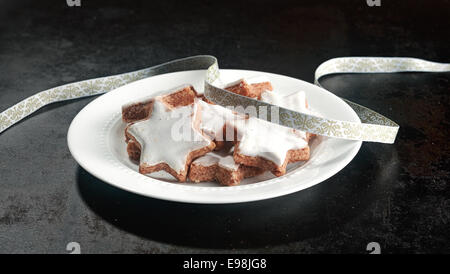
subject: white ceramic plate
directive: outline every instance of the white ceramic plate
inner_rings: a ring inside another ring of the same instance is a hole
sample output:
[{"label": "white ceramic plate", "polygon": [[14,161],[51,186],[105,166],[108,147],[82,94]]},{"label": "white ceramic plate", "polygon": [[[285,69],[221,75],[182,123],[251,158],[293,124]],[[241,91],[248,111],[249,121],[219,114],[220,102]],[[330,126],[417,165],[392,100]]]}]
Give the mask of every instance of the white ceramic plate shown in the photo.
[{"label": "white ceramic plate", "polygon": [[[125,124],[121,121],[121,106],[143,96],[154,95],[161,91],[186,83],[191,83],[198,91],[203,92],[204,70],[164,74],[137,81],[100,96],[82,109],[72,122],[68,132],[68,146],[75,160],[86,170],[98,178],[119,188],[146,196],[167,200],[194,203],[232,203],[253,201],[275,197],[295,192],[310,187],[323,181],[337,173],[351,161],[360,149],[361,142],[321,137],[315,138],[311,145],[311,156],[309,161],[289,165],[287,174],[278,178],[267,172],[259,176],[243,180],[239,186],[223,187],[214,182],[196,183],[178,183],[169,175],[162,172],[154,173],[149,176],[138,173],[138,166],[128,159],[124,137]],[[226,82],[245,77],[264,75],[269,78],[276,89],[292,91],[299,90],[305,91],[309,106],[314,110],[324,116],[346,121],[361,122],[355,112],[342,100],[328,91],[309,83],[296,79],[280,75],[255,71],[223,69],[221,73],[221,79]]]}]

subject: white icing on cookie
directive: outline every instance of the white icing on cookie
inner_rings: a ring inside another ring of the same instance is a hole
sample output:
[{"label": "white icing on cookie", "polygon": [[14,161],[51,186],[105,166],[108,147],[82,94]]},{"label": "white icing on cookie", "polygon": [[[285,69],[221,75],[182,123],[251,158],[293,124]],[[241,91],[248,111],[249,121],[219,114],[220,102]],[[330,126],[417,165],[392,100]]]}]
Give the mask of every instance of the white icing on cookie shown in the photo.
[{"label": "white icing on cookie", "polygon": [[214,152],[210,152],[205,155],[194,160],[193,163],[194,164],[205,167],[209,167],[214,165],[217,164],[221,167],[226,169],[235,171],[239,169],[239,164],[236,164],[234,160],[232,155],[227,155],[222,153]]},{"label": "white icing on cookie", "polygon": [[283,164],[286,158],[287,152],[292,149],[300,149],[305,148],[308,144],[304,138],[300,138],[292,129],[285,127],[253,117],[248,118],[250,119],[236,123],[236,126],[240,140],[237,150],[239,154],[255,157],[262,157],[273,162],[279,166]]},{"label": "white icing on cookie", "polygon": [[211,144],[211,140],[201,134],[199,130],[194,127],[194,122],[197,117],[198,110],[195,104],[172,109],[168,109],[161,101],[155,100],[152,114],[149,119],[137,122],[129,127],[128,132],[134,136],[141,145],[141,154],[140,163],[152,166],[164,162],[178,173],[182,173],[184,171],[188,155],[193,151],[203,148]]},{"label": "white icing on cookie", "polygon": [[[276,105],[295,111],[304,113],[309,114],[311,113],[307,107],[306,100],[306,96],[304,91],[292,92],[285,92],[276,90],[272,91],[265,90],[261,95],[261,101]],[[306,132],[298,130],[294,131],[299,134],[300,137],[306,139]]]},{"label": "white icing on cookie", "polygon": [[285,92],[277,90],[269,91],[267,90],[261,93],[261,101],[276,105],[292,110],[309,114],[310,113],[307,107],[306,100],[306,96],[304,91],[289,92]]},{"label": "white icing on cookie", "polygon": [[238,120],[245,119],[242,115],[235,113],[229,109],[222,107],[222,106],[210,104],[200,100],[197,103],[201,110],[201,121],[199,127],[199,129],[212,138],[218,141],[223,141],[223,128],[226,122],[233,123],[233,121]]}]

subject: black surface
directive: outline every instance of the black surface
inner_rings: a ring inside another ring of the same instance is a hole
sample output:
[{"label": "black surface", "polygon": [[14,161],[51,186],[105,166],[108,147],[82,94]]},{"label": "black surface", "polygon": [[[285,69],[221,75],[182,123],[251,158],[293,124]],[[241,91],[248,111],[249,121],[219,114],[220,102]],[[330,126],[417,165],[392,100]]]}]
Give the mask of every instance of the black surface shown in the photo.
[{"label": "black surface", "polygon": [[[434,253],[450,251],[449,126],[449,73],[404,73],[372,75],[334,75],[322,80],[324,87],[339,95],[374,109],[399,123],[401,127],[396,143],[391,145],[365,143],[356,157],[348,166],[331,179],[301,192],[260,202],[228,205],[189,205],[146,198],[119,190],[96,179],[76,164],[66,146],[66,133],[71,120],[93,97],[48,106],[0,135],[0,253],[66,253],[66,244],[73,241],[80,243],[82,253],[237,252],[364,253],[368,242],[379,241],[383,253]],[[39,91],[69,82],[130,71],[178,58],[198,54],[211,54],[218,57],[221,67],[268,71],[312,81],[314,69],[323,61],[337,56],[411,56],[449,63],[449,1],[382,1],[382,7],[368,7],[365,0],[343,1],[254,1],[223,4],[216,1],[177,2],[171,1],[83,1],[80,8],[69,8],[64,0],[47,1],[0,1],[0,111]]]}]

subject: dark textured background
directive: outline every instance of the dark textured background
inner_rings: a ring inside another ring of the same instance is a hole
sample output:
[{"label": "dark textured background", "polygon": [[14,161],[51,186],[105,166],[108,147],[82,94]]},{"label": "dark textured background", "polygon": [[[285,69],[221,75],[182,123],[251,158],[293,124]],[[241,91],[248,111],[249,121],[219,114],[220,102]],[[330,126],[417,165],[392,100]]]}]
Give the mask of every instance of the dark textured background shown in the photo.
[{"label": "dark textured background", "polygon": [[[0,253],[66,253],[66,243],[73,241],[80,242],[82,253],[236,252],[365,253],[367,242],[378,241],[384,253],[433,253],[450,251],[449,122],[449,73],[404,73],[372,75],[337,75],[324,78],[323,85],[333,92],[381,112],[400,124],[401,128],[395,145],[365,144],[354,160],[334,177],[305,191],[261,202],[227,205],[192,205],[168,202],[142,197],[119,190],[96,179],[78,166],[71,156],[66,144],[66,133],[71,120],[93,97],[48,106],[0,135]],[[0,111],[39,91],[65,83],[134,70],[177,58],[198,54],[211,54],[218,57],[221,67],[263,70],[312,81],[314,69],[323,61],[338,56],[411,56],[450,63],[449,36],[450,1],[382,1],[382,7],[368,7],[365,0],[339,1],[251,1],[222,4],[216,1],[102,1],[82,0],[81,8],[68,8],[64,0],[42,1],[23,1],[0,1]]]}]

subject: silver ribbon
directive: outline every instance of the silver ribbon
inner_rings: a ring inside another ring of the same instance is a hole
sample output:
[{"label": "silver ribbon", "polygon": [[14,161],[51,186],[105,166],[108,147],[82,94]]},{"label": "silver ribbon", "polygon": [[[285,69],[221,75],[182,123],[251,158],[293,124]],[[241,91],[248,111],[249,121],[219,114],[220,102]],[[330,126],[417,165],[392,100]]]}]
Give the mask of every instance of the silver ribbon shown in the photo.
[{"label": "silver ribbon", "polygon": [[[381,115],[369,109],[344,99],[355,111],[363,123],[354,123],[318,117],[294,111],[229,92],[212,84],[220,76],[216,57],[205,55],[201,55],[179,59],[148,68],[132,72],[82,81],[68,84],[46,90],[29,97],[0,113],[0,133],[44,106],[56,102],[102,94],[134,81],[161,74],[180,71],[206,69],[205,95],[208,99],[220,105],[227,106],[254,106],[258,109],[262,106],[279,109],[279,124],[325,136],[347,139],[388,143],[393,143],[399,128],[396,123]],[[325,75],[336,73],[371,73],[413,71],[435,72],[450,71],[450,64],[436,63],[414,58],[359,57],[344,57],[329,60],[321,64],[315,72],[315,83],[319,85],[318,79]],[[270,114],[266,119],[271,121]]]}]

